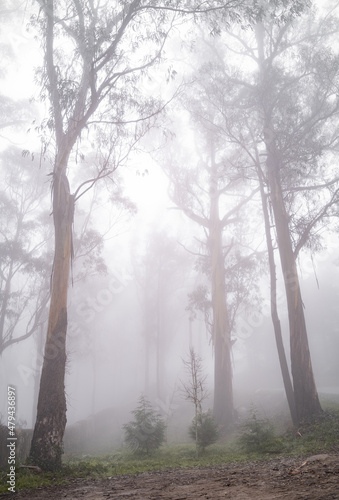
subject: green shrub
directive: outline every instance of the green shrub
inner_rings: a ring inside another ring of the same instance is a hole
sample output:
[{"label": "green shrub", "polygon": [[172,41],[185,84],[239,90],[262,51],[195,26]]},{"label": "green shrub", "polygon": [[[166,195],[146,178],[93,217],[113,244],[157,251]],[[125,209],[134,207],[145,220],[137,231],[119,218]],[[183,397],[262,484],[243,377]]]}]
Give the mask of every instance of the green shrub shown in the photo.
[{"label": "green shrub", "polygon": [[242,426],[242,433],[238,440],[241,448],[247,453],[257,453],[278,452],[282,447],[282,441],[275,436],[273,424],[269,420],[258,418],[256,413],[253,409],[251,416]]},{"label": "green shrub", "polygon": [[166,425],[159,415],[152,407],[151,403],[142,395],[139,400],[137,408],[131,412],[134,416],[134,420],[124,425],[123,427],[125,431],[125,441],[128,447],[134,452],[140,452],[148,454],[152,451],[157,449],[165,442],[165,433]]},{"label": "green shrub", "polygon": [[[197,419],[194,417],[191,425],[189,429],[189,435],[192,439],[196,440],[196,436],[197,438],[197,444],[198,448],[204,451],[206,447],[216,442],[218,438],[218,428],[211,411],[202,412],[197,415]],[[197,430],[197,436],[196,435]]]}]

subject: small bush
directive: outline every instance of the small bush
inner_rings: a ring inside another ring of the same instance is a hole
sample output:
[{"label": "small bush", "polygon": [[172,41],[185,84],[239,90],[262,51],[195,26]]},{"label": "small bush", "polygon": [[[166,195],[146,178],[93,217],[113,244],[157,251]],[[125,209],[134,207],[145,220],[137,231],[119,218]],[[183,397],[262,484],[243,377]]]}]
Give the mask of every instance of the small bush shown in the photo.
[{"label": "small bush", "polygon": [[197,429],[197,445],[203,452],[206,447],[216,442],[218,438],[218,428],[213,416],[210,411],[199,413],[197,417],[197,428],[196,425],[196,418],[194,417],[191,425],[189,429],[189,434],[192,439],[196,440],[196,427]]},{"label": "small bush", "polygon": [[131,413],[135,416],[134,420],[124,425],[123,427],[125,431],[125,441],[128,447],[134,452],[140,452],[148,454],[152,451],[157,449],[165,442],[165,433],[166,425],[159,415],[152,407],[151,403],[143,396],[140,396],[138,407]]},{"label": "small bush", "polygon": [[273,425],[269,420],[258,418],[256,412],[252,411],[251,417],[242,425],[242,433],[238,441],[239,441],[240,447],[247,453],[256,453],[278,452],[282,447],[282,441],[275,436]]}]

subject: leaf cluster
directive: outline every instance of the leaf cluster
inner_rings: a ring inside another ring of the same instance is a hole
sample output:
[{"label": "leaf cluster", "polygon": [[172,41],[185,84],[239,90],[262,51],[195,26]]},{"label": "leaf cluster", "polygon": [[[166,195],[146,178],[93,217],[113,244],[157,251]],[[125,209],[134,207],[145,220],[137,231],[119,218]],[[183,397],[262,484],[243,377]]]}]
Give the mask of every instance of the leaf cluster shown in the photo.
[{"label": "leaf cluster", "polygon": [[282,441],[275,436],[274,428],[272,422],[267,419],[259,418],[254,408],[252,409],[250,418],[244,422],[244,423],[241,427],[241,434],[238,440],[240,447],[247,453],[258,453],[277,452],[282,449]]},{"label": "leaf cluster", "polygon": [[189,429],[189,436],[194,440],[196,440],[196,443],[199,449],[203,452],[207,446],[213,444],[217,441],[219,436],[219,432],[218,427],[212,414],[210,410],[198,413],[197,417],[193,417],[192,423]]},{"label": "leaf cluster", "polygon": [[125,433],[125,441],[128,447],[134,452],[146,453],[147,455],[151,452],[158,449],[165,442],[165,433],[166,427],[165,423],[158,413],[155,411],[150,402],[143,394],[139,399],[137,408],[131,412],[134,416],[134,420],[131,421],[123,426]]}]

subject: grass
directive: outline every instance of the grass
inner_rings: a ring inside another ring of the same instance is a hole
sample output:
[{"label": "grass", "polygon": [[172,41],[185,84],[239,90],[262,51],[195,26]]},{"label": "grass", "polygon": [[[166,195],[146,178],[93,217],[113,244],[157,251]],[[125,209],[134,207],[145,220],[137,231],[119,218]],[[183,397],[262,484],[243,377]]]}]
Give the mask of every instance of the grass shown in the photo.
[{"label": "grass", "polygon": [[[26,469],[16,469],[16,476],[15,487],[16,491],[27,488],[36,488],[46,486],[63,482],[60,476],[55,474],[49,473],[44,473],[38,474],[31,472]],[[7,475],[7,471],[0,471],[0,494],[3,493],[8,492]],[[67,479],[65,477],[64,481]]]},{"label": "grass", "polygon": [[331,410],[327,410],[324,417],[320,418],[313,422],[304,424],[295,432],[293,434],[287,435],[288,439],[286,443],[287,451],[289,450],[295,454],[314,454],[322,452],[330,451],[334,449],[339,450],[339,410]]},{"label": "grass", "polygon": [[76,457],[68,460],[65,465],[71,469],[75,466],[81,468],[86,467],[87,460],[90,460],[94,467],[101,467],[102,472],[107,476],[119,474],[127,474],[140,473],[158,469],[200,467],[205,467],[231,461],[246,459],[236,454],[233,455],[225,445],[212,445],[204,454],[197,458],[196,453],[195,445],[191,444],[182,444],[180,445],[168,445],[164,446],[159,450],[148,456],[133,454],[125,450],[119,451],[111,455],[86,459],[79,462]]},{"label": "grass", "polygon": [[[266,420],[254,419],[247,421],[243,427],[246,432],[239,435],[238,442],[240,449],[244,450],[249,458],[263,458],[267,455],[304,455],[317,454],[339,449],[339,408],[334,409],[327,409],[324,414],[311,422],[307,422],[303,424],[297,429],[293,428],[286,432],[280,435],[275,434],[272,422]],[[257,447],[254,446],[257,440]]]},{"label": "grass", "polygon": [[[64,466],[61,471],[54,473],[42,473],[38,474],[27,469],[16,469],[16,489],[33,488],[68,482],[75,478],[105,478],[120,474],[131,474],[145,472],[158,469],[200,467],[224,464],[228,462],[265,459],[275,456],[294,455],[308,455],[326,452],[339,449],[339,406],[326,406],[326,415],[311,423],[304,424],[297,430],[292,430],[277,438],[278,447],[271,451],[269,446],[247,453],[240,444],[239,433],[230,441],[226,443],[217,443],[207,448],[204,454],[196,457],[195,444],[166,445],[150,456],[133,454],[125,450],[118,450],[108,455],[101,455],[80,457],[74,456],[64,457]],[[0,472],[0,493],[7,492],[7,471]]]},{"label": "grass", "polygon": [[[126,450],[120,450],[108,455],[101,455],[80,457],[76,456],[64,458],[64,465],[62,470],[54,473],[37,473],[28,469],[16,469],[16,490],[27,488],[33,488],[67,482],[74,478],[105,478],[120,474],[132,474],[145,472],[158,469],[200,467],[206,467],[232,461],[245,460],[247,456],[231,452],[228,446],[220,444],[212,445],[201,457],[197,458],[195,444],[184,444],[180,445],[167,445],[151,455],[136,455]],[[6,477],[7,471],[2,471],[0,475],[0,493],[7,492]]]}]

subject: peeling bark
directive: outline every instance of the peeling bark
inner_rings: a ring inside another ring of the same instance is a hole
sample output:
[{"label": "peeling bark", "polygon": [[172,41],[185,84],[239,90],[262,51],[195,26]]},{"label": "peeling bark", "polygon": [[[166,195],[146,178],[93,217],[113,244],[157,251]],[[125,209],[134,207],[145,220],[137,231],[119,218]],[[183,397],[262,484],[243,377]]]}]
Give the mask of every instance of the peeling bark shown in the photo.
[{"label": "peeling bark", "polygon": [[66,404],[64,379],[65,375],[66,353],[67,313],[67,296],[72,244],[72,229],[74,206],[73,198],[70,194],[68,181],[64,174],[55,179],[53,189],[53,212],[55,231],[55,252],[50,309],[44,359],[41,376],[37,412],[37,418],[34,430],[29,460],[36,465],[40,466],[43,470],[53,470],[61,467],[61,458],[63,447],[62,441],[66,424]]}]

